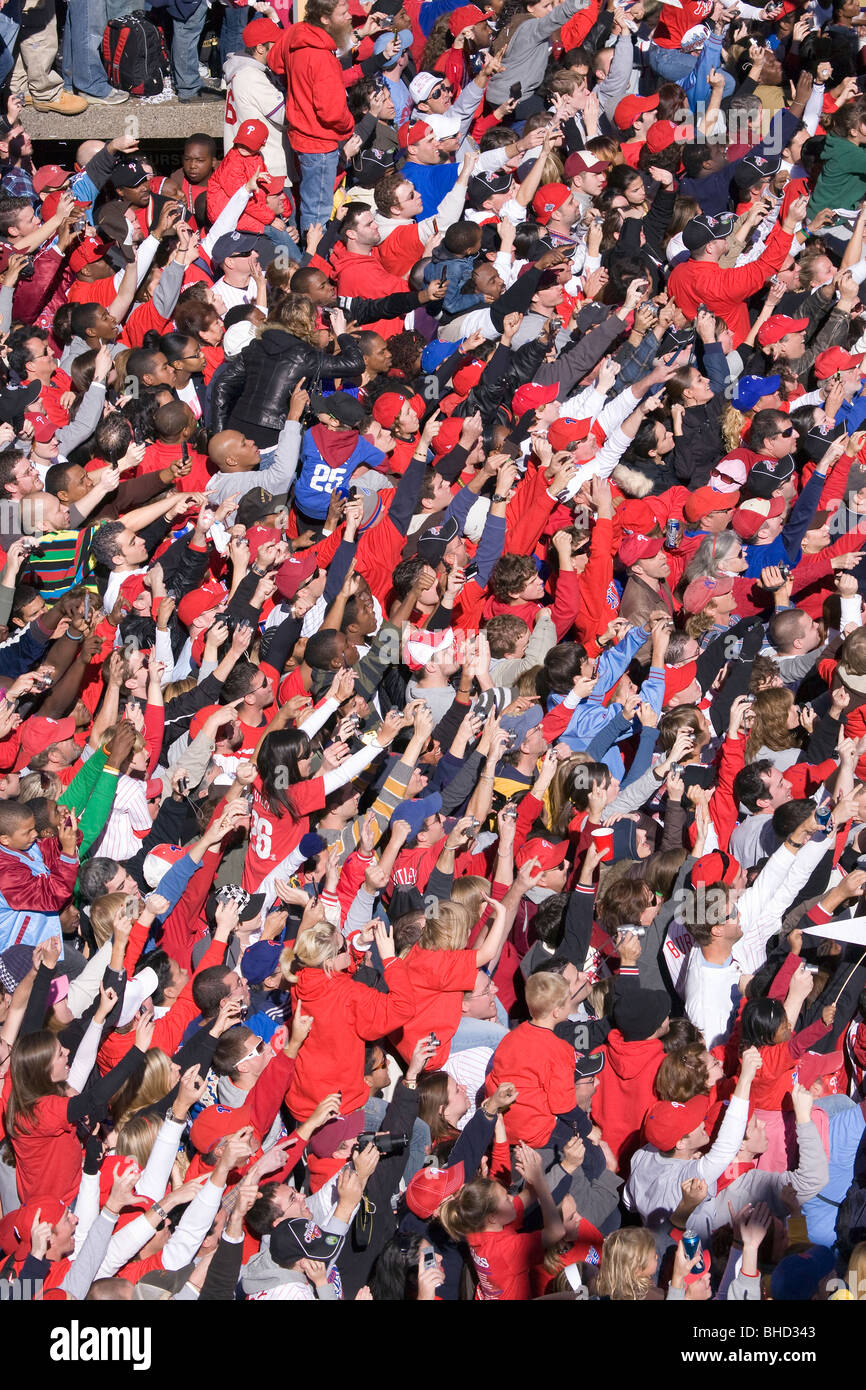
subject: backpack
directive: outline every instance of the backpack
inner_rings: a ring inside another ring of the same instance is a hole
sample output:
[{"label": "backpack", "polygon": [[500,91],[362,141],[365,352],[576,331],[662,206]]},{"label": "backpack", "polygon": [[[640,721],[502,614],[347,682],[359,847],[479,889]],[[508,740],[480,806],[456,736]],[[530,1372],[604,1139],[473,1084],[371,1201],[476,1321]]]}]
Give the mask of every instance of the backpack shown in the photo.
[{"label": "backpack", "polygon": [[162,92],[169,69],[168,56],[161,31],[145,17],[144,11],[137,11],[108,22],[104,32],[102,44],[102,57],[108,79],[112,86],[128,92],[134,96],[153,96]]}]

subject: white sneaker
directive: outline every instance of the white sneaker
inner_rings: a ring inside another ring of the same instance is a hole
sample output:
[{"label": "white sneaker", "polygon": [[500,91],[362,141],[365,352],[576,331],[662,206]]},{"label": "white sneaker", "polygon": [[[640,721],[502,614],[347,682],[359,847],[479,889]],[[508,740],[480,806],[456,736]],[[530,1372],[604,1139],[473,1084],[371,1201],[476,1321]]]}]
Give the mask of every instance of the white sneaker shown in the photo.
[{"label": "white sneaker", "polygon": [[105,97],[99,97],[88,94],[88,100],[90,104],[110,106],[115,106],[124,103],[129,100],[130,93],[120,90],[115,90]]}]

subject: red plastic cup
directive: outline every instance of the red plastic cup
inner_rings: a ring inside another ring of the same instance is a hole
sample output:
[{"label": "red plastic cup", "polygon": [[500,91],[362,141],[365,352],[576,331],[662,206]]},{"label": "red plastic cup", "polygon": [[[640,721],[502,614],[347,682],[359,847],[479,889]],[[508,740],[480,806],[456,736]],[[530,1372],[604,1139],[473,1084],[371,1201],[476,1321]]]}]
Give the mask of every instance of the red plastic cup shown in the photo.
[{"label": "red plastic cup", "polygon": [[592,831],[591,835],[595,842],[596,848],[601,855],[602,862],[608,862],[613,859],[614,851],[614,833],[612,827],[602,827]]}]

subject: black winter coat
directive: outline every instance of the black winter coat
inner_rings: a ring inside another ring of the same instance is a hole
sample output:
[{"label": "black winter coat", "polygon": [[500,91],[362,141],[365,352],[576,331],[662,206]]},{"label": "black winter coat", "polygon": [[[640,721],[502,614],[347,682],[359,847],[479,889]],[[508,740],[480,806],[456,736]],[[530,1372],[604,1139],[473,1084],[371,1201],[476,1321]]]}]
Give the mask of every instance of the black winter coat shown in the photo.
[{"label": "black winter coat", "polygon": [[[305,379],[306,390],[312,393],[320,390],[322,378],[359,378],[364,372],[364,360],[356,340],[347,334],[338,339],[340,351],[336,357],[323,352],[283,329],[272,328],[264,330],[261,337],[248,344],[241,354],[235,386],[239,386],[230,417],[230,427],[242,431],[259,443],[274,443],[286,420],[291,393],[301,378]],[[227,390],[229,378],[224,376],[222,386]]]}]

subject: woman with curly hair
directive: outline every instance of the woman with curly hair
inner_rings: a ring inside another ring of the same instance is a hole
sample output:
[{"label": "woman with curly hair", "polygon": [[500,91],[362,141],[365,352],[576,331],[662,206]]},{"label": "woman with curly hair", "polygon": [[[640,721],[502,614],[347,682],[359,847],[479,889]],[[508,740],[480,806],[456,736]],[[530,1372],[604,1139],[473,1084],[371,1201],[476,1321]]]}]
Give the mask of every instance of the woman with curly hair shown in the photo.
[{"label": "woman with curly hair", "polygon": [[810,724],[810,716],[803,713],[795,702],[793,692],[783,687],[765,689],[756,694],[751,711],[751,725],[745,753],[746,763],[766,758],[784,772],[800,760],[806,732]]}]

